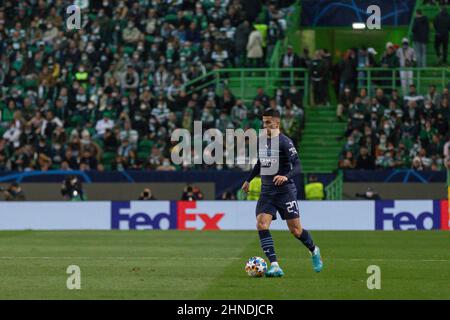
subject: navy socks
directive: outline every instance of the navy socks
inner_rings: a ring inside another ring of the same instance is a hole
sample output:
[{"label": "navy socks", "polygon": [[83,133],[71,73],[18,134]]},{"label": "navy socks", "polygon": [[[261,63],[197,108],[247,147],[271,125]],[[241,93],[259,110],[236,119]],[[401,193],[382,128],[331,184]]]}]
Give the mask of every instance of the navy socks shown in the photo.
[{"label": "navy socks", "polygon": [[269,230],[258,230],[259,234],[261,247],[269,260],[271,264],[272,263],[277,261],[277,258],[275,253],[274,244],[272,237]]},{"label": "navy socks", "polygon": [[315,246],[313,242],[312,238],[309,232],[305,229],[304,228],[300,236],[301,237],[296,238],[298,239],[312,252],[314,252]]}]

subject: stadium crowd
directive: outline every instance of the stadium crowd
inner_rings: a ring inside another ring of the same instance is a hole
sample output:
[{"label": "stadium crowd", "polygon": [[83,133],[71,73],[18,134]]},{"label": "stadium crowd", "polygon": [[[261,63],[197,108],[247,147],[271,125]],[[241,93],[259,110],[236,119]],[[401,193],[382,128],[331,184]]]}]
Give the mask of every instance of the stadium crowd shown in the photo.
[{"label": "stadium crowd", "polygon": [[348,169],[403,168],[411,168],[417,170],[441,170],[445,168],[450,168],[450,143],[449,124],[450,120],[449,93],[448,87],[439,92],[433,84],[429,88],[427,94],[423,95],[417,92],[415,85],[411,83],[408,94],[402,97],[396,89],[388,96],[380,87],[376,91],[375,97],[369,98],[367,91],[364,87],[354,98],[349,87],[344,88],[345,93],[341,99],[341,107],[348,115],[348,123],[345,135],[346,141],[340,156],[339,167]]},{"label": "stadium crowd", "polygon": [[[340,154],[339,167],[349,169],[371,169],[410,168],[417,170],[435,170],[450,169],[450,140],[449,125],[450,121],[449,96],[450,82],[442,86],[430,85],[427,92],[418,92],[415,84],[413,71],[399,71],[397,77],[399,90],[391,90],[392,71],[378,71],[377,80],[372,80],[371,86],[374,91],[368,93],[366,75],[357,68],[364,67],[403,68],[412,67],[426,67],[426,44],[429,40],[429,22],[419,9],[413,26],[413,46],[410,45],[408,38],[403,38],[400,46],[388,41],[385,51],[378,60],[376,51],[372,48],[354,48],[347,51],[335,67],[334,80],[336,94],[339,98],[337,109],[337,117],[342,121],[348,121],[345,137],[346,142]],[[439,63],[446,63],[448,41],[444,44],[440,36],[449,32],[450,18],[444,6],[434,21],[436,32],[435,47]]]},{"label": "stadium crowd", "polygon": [[[76,2],[81,8],[81,29],[67,31],[65,10],[73,1],[58,0],[50,1],[18,1],[4,0],[0,9],[0,88],[0,169],[17,171],[58,169],[103,170],[145,169],[166,170],[178,169],[169,162],[170,134],[175,128],[190,128],[194,120],[202,120],[205,124],[221,128],[258,126],[258,112],[263,107],[279,107],[281,94],[271,100],[261,90],[252,105],[245,105],[225,89],[222,97],[207,89],[200,93],[188,94],[188,82],[216,68],[247,66],[263,66],[276,42],[283,37],[289,6],[294,1],[211,0],[97,1],[80,0]],[[303,112],[295,101],[290,100],[285,125],[292,125],[295,121],[293,116]],[[296,96],[294,87],[290,96]]]}]

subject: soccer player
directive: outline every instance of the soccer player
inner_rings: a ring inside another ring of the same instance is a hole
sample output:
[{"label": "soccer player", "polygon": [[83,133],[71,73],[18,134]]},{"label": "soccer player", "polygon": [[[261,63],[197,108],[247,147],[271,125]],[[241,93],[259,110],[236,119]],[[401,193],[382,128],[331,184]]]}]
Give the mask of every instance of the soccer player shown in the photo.
[{"label": "soccer player", "polygon": [[[311,254],[313,267],[314,271],[319,272],[322,270],[323,266],[319,248],[313,242],[311,235],[307,230],[302,228],[299,217],[299,210],[297,202],[297,192],[293,177],[300,174],[300,161],[295,147],[291,139],[280,132],[280,113],[274,109],[268,109],[262,114],[263,125],[267,139],[267,143],[264,148],[258,147],[258,160],[251,173],[242,186],[243,192],[248,192],[249,186],[249,182],[256,176],[260,174],[262,179],[262,190],[256,208],[257,227],[259,234],[261,247],[271,263],[270,268],[266,273],[266,277],[280,277],[284,275],[282,270],[277,261],[273,240],[269,229],[272,221],[277,219],[277,211],[282,219],[287,221],[288,228],[293,235],[308,248]],[[278,170],[274,173],[276,167],[271,169],[271,165],[278,163]],[[278,139],[278,150],[276,150],[276,143],[274,139]],[[275,148],[271,147],[275,144]]]}]

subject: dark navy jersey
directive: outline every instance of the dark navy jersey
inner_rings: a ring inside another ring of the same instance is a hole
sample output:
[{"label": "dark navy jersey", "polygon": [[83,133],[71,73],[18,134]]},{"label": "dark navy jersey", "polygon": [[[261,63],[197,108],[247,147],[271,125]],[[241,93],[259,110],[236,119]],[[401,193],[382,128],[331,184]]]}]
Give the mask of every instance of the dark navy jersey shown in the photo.
[{"label": "dark navy jersey", "polygon": [[[297,151],[291,139],[285,135],[280,133],[278,136],[270,139],[262,139],[260,145],[258,145],[258,160],[247,181],[251,181],[256,176],[260,174],[262,182],[262,193],[275,193],[291,191],[295,189],[295,184],[292,178],[300,173],[301,169],[300,162]],[[276,175],[286,176],[288,181],[279,186],[275,186],[273,179]]]}]

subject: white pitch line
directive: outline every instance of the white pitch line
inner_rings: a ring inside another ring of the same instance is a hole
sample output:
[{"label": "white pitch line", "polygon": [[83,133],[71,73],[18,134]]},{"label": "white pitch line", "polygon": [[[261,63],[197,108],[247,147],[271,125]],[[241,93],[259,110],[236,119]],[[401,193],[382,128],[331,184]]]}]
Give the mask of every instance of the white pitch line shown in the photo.
[{"label": "white pitch line", "polygon": [[[20,256],[16,257],[12,256],[0,256],[0,260],[28,260],[32,259],[53,260],[67,259],[80,260],[245,260],[245,258],[233,257],[160,257],[154,256],[138,257],[122,256],[110,257],[106,257],[70,256],[61,257],[39,256]],[[328,258],[330,259],[325,258],[324,260],[329,262],[336,261],[361,261],[388,262],[393,261],[404,262],[450,262],[450,259],[382,259],[360,258]],[[305,258],[285,258],[282,260],[310,260]]]}]

